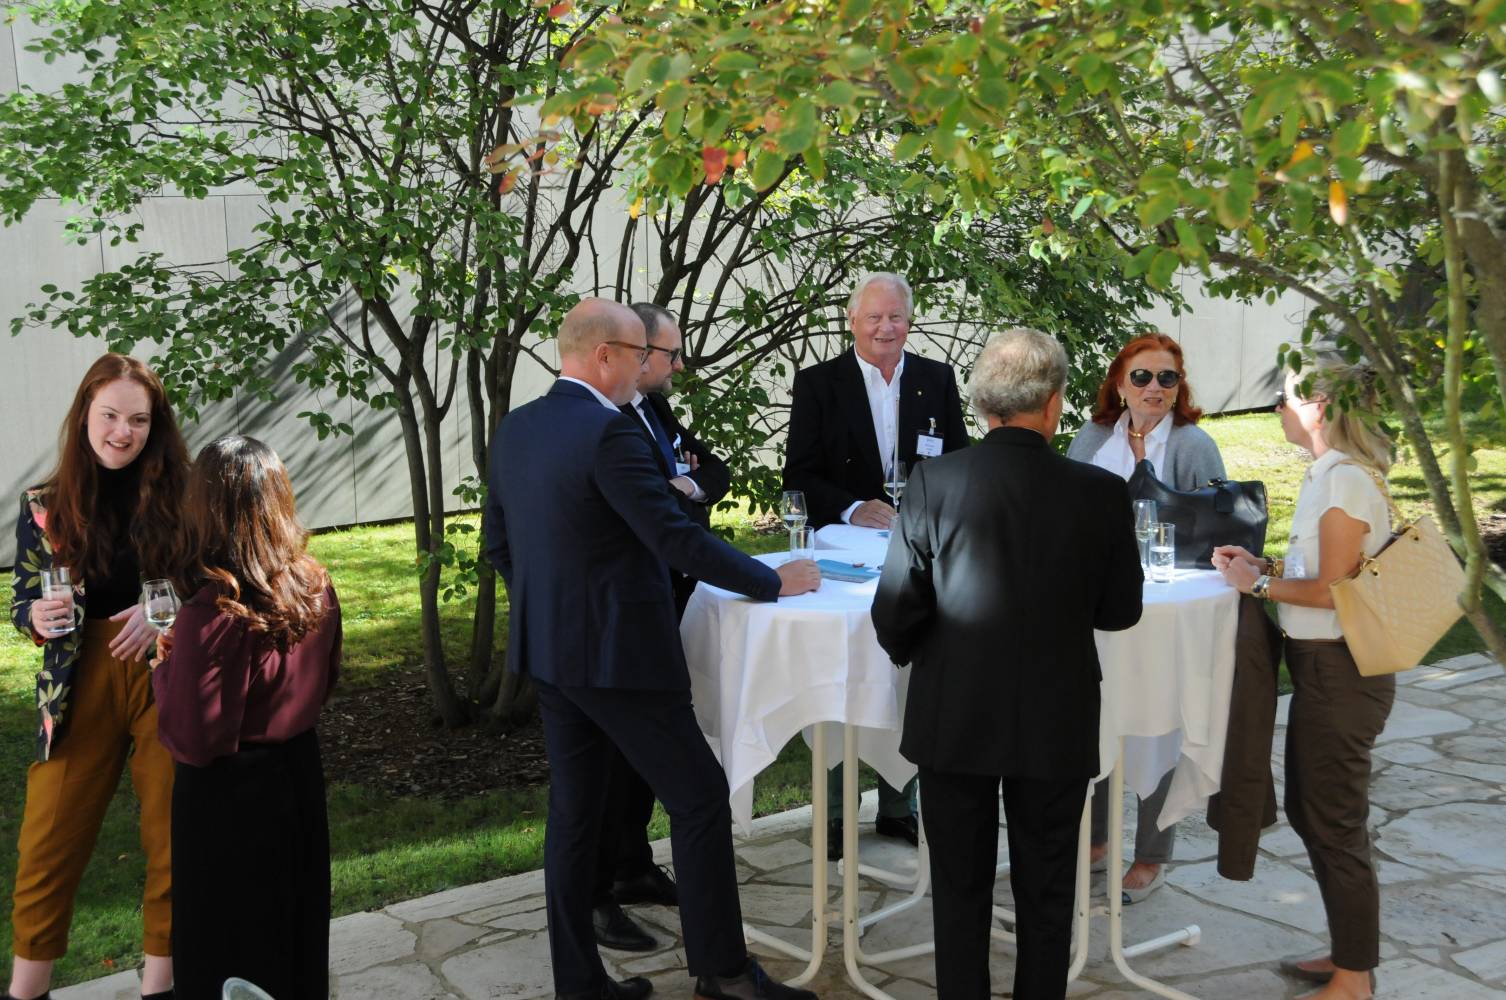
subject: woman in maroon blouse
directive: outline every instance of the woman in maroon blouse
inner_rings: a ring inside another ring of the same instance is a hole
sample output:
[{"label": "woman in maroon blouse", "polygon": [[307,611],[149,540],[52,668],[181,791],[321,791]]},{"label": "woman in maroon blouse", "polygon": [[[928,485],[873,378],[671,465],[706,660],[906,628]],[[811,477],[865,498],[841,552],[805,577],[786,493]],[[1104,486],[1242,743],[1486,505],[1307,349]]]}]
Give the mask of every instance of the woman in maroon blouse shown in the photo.
[{"label": "woman in maroon blouse", "polygon": [[191,564],[182,583],[188,597],[159,649],[162,657],[153,675],[161,741],[176,762],[172,825],[174,946],[178,995],[216,998],[226,977],[244,977],[280,1000],[327,998],[328,926],[330,911],[329,843],[322,763],[314,726],[336,679],[342,642],[340,610],[328,573],[306,551],[307,533],[297,519],[290,482],[278,455],[255,439],[234,435],[217,440],[202,450],[190,474],[186,512]]}]

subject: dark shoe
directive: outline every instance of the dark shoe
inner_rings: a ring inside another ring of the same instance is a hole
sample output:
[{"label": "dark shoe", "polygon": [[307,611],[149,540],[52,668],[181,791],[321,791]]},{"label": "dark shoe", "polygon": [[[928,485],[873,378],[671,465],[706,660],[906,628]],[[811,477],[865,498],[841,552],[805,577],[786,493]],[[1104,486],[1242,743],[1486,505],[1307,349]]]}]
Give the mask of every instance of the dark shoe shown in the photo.
[{"label": "dark shoe", "polygon": [[879,816],[875,824],[875,832],[879,835],[904,840],[913,846],[918,846],[919,840],[919,830],[917,818],[913,815],[899,817],[891,817]]},{"label": "dark shoe", "polygon": [[[35,1000],[51,1000],[50,990],[33,999]],[[0,1000],[16,1000],[7,992],[0,993]]]},{"label": "dark shoe", "polygon": [[750,956],[744,969],[739,975],[732,977],[702,976],[697,979],[694,991],[695,1000],[818,1000],[817,995],[810,991],[777,983],[770,979],[754,959]]},{"label": "dark shoe", "polygon": [[674,907],[678,907],[678,892],[676,883],[663,866],[654,865],[638,875],[613,882],[612,894],[618,905],[625,905],[645,903]]},{"label": "dark shoe", "polygon": [[142,993],[142,1000],[174,1000],[174,991],[171,989],[151,994]]},{"label": "dark shoe", "polygon": [[575,993],[555,993],[556,1000],[641,1000],[652,992],[652,983],[644,977],[633,977],[622,981],[605,980],[599,991],[591,991]]},{"label": "dark shoe", "polygon": [[839,819],[828,821],[827,840],[827,854],[828,860],[840,860],[843,856],[843,822]]},{"label": "dark shoe", "polygon": [[596,941],[599,946],[615,950],[644,952],[656,950],[659,946],[657,941],[627,916],[615,901],[593,907],[592,921]]},{"label": "dark shoe", "polygon": [[1328,957],[1327,951],[1300,956],[1295,956],[1283,959],[1279,963],[1279,970],[1285,974],[1301,981],[1319,984],[1326,984],[1332,980],[1332,971],[1305,968],[1303,963],[1308,963],[1318,959]]}]

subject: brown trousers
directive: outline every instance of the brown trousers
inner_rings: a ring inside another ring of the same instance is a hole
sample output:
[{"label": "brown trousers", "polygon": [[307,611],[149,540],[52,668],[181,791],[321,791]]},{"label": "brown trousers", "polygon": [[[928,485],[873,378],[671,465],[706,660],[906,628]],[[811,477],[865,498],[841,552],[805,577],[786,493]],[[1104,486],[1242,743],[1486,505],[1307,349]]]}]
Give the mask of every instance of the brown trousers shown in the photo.
[{"label": "brown trousers", "polygon": [[49,760],[30,765],[19,843],[13,914],[13,953],[20,958],[41,961],[60,959],[65,953],[77,890],[125,764],[129,760],[134,790],[140,805],[140,836],[147,863],[144,899],[144,952],[159,956],[171,955],[171,886],[170,859],[173,762],[157,737],[157,712],[146,665],[125,663],[111,656],[108,645],[121,626],[106,620],[88,620],[69,707],[69,729]]},{"label": "brown trousers", "polygon": [[1287,728],[1285,808],[1289,821],[1306,846],[1324,905],[1331,938],[1333,963],[1344,970],[1372,970],[1379,965],[1379,893],[1368,828],[1371,750],[1390,713],[1395,697],[1395,676],[1362,677],[1345,643],[1287,638],[1286,660],[1294,688]]}]

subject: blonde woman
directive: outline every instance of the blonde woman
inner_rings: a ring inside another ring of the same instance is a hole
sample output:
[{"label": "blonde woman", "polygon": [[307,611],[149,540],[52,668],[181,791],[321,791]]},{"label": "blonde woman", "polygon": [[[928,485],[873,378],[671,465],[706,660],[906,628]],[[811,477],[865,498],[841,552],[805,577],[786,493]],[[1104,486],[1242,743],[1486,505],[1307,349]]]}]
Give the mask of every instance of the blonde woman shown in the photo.
[{"label": "blonde woman", "polygon": [[[1286,439],[1310,452],[1314,460],[1304,478],[1295,509],[1285,563],[1258,559],[1237,545],[1217,548],[1212,561],[1234,588],[1277,603],[1282,629],[1286,633],[1285,654],[1294,689],[1287,728],[1285,806],[1287,816],[1307,849],[1325,908],[1332,943],[1330,955],[1281,963],[1284,972],[1325,986],[1309,996],[1318,1000],[1363,1000],[1372,996],[1379,949],[1378,885],[1367,825],[1372,748],[1389,715],[1395,696],[1394,676],[1361,677],[1349,651],[1333,603],[1329,585],[1345,577],[1386,543],[1390,533],[1389,509],[1382,485],[1391,463],[1391,441],[1365,420],[1376,404],[1371,372],[1332,362],[1315,371],[1307,396],[1301,395],[1298,376],[1289,374],[1277,405]],[[1334,405],[1347,388],[1346,408]]]}]

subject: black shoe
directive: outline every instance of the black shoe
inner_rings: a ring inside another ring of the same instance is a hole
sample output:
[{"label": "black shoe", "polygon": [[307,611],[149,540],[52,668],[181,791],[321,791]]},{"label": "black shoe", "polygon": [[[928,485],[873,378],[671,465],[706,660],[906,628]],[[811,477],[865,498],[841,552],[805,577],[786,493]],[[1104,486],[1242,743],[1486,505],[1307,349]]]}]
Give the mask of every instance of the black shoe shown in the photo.
[{"label": "black shoe", "polygon": [[657,941],[627,916],[614,900],[593,907],[592,921],[596,941],[599,946],[615,950],[644,952],[656,950],[659,946]]},{"label": "black shoe", "polygon": [[879,835],[904,840],[913,846],[918,846],[919,840],[919,830],[917,818],[913,815],[899,817],[891,817],[879,816],[875,824],[875,832]]},{"label": "black shoe", "polygon": [[[50,990],[33,999],[35,1000],[51,1000]],[[16,1000],[7,992],[0,992],[0,1000]]]},{"label": "black shoe", "polygon": [[733,977],[702,976],[697,979],[694,990],[695,1000],[817,1000],[817,995],[808,990],[784,985],[771,980],[754,959],[750,956],[745,967],[741,973]]},{"label": "black shoe", "polygon": [[633,977],[622,981],[606,980],[598,991],[591,991],[572,993],[555,993],[556,1000],[641,1000],[652,992],[652,983],[644,977]]},{"label": "black shoe", "polygon": [[174,992],[172,988],[168,990],[151,994],[142,993],[142,1000],[174,1000]]},{"label": "black shoe", "polygon": [[836,819],[828,821],[827,840],[828,838],[827,853],[828,860],[841,860],[843,856],[843,825],[842,820]]},{"label": "black shoe", "polygon": [[654,865],[638,875],[615,881],[612,887],[612,895],[619,905],[647,903],[673,907],[678,907],[678,892],[676,883],[663,866]]}]

